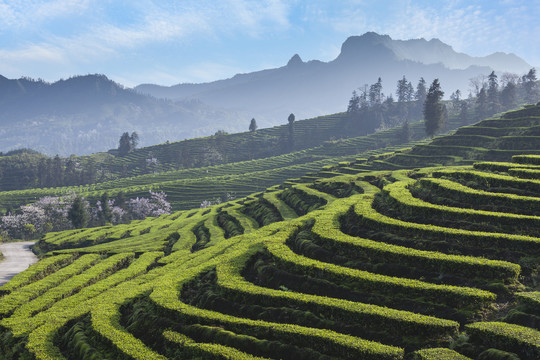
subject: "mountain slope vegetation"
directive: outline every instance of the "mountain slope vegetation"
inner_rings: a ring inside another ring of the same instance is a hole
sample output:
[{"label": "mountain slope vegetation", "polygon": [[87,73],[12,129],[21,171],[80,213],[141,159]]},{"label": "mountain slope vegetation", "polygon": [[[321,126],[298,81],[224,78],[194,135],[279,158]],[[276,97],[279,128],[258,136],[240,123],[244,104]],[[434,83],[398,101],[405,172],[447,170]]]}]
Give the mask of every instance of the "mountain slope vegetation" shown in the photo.
[{"label": "mountain slope vegetation", "polygon": [[[121,225],[48,233],[37,245],[44,259],[0,288],[0,353],[5,358],[67,359],[114,358],[137,359],[195,358],[274,359],[514,359],[531,360],[540,358],[540,290],[538,273],[540,269],[540,155],[518,155],[520,150],[540,151],[534,142],[525,141],[539,121],[540,105],[508,113],[499,119],[487,120],[471,131],[502,138],[485,142],[488,150],[505,151],[503,162],[490,161],[464,165],[476,156],[455,155],[458,166],[421,167],[453,155],[434,155],[413,164],[400,165],[392,158],[407,153],[401,152],[350,163],[346,161],[333,169],[331,178],[326,170],[301,181],[290,181],[279,187],[204,209],[192,209]],[[521,128],[525,148],[499,149],[510,129]],[[462,131],[430,145],[443,147]]]}]

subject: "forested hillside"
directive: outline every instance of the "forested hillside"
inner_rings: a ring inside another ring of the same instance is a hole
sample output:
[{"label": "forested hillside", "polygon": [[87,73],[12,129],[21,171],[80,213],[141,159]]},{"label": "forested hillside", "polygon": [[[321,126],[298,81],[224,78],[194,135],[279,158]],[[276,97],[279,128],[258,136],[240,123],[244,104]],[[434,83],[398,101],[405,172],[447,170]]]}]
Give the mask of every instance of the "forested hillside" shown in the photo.
[{"label": "forested hillside", "polygon": [[[69,359],[112,358],[141,359],[189,358],[282,359],[511,359],[532,360],[540,358],[540,291],[538,275],[540,268],[540,154],[533,131],[540,125],[540,103],[490,119],[427,144],[443,152],[422,156],[414,149],[346,163],[243,198],[200,209],[187,210],[126,224],[48,233],[36,246],[44,258],[0,289],[0,348],[3,358]],[[464,134],[486,137],[485,149],[449,155],[453,145],[479,149],[476,137],[467,142]],[[428,167],[448,161],[450,155],[458,166]],[[411,162],[400,165],[397,159],[410,154]],[[481,154],[483,160],[467,166]],[[509,150],[504,144],[519,144]]]}]

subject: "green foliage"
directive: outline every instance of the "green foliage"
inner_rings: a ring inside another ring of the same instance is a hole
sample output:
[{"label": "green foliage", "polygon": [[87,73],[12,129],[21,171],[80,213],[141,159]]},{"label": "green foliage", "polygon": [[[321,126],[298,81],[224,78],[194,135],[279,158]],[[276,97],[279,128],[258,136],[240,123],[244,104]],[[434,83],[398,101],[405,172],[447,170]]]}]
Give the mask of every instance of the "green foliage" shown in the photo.
[{"label": "green foliage", "polygon": [[74,200],[68,212],[68,218],[71,222],[75,228],[82,228],[86,226],[89,220],[89,216],[86,204],[81,196],[77,196]]},{"label": "green foliage", "polygon": [[440,84],[436,78],[431,85],[427,93],[423,111],[425,124],[426,134],[432,138],[439,130],[442,126],[444,121],[443,113],[444,105],[440,103],[441,100],[444,93],[440,88]]},{"label": "green foliage", "polygon": [[413,353],[412,360],[469,360],[471,359],[458,353],[452,350],[445,348],[433,348],[427,349],[417,351]]},{"label": "green foliage", "polygon": [[[422,149],[441,153],[389,152],[345,160],[263,192],[203,209],[195,209],[118,225],[49,233],[39,242],[45,259],[13,279],[0,293],[0,349],[11,349],[8,356],[48,359],[105,357],[123,359],[207,358],[374,359],[458,359],[503,358],[514,353],[526,360],[538,358],[538,276],[540,248],[537,219],[539,180],[518,178],[515,170],[538,170],[535,157],[516,157],[513,163],[482,162],[475,166],[399,170],[396,160],[409,158],[410,166],[453,156],[455,162],[464,161],[471,141],[494,148],[478,150],[476,154],[498,149],[496,142],[506,147],[536,121],[522,116],[516,118],[491,120],[452,139],[441,138]],[[209,168],[210,174],[235,170],[240,178],[248,165],[268,166],[263,161]],[[190,182],[185,180],[186,190],[209,186],[202,174],[194,171]],[[218,190],[222,195],[231,177],[222,173]],[[444,152],[456,148],[467,148],[457,156]],[[353,146],[346,141],[329,144],[327,150],[335,146]],[[372,171],[378,166],[394,166],[395,170]],[[420,129],[422,124],[411,124],[411,128]],[[514,121],[520,126],[505,126]]]},{"label": "green foliage", "polygon": [[507,351],[516,353],[526,359],[534,359],[540,357],[540,332],[529,328],[516,325],[499,322],[478,322],[466,326],[466,331],[470,334],[472,338],[486,345]]}]

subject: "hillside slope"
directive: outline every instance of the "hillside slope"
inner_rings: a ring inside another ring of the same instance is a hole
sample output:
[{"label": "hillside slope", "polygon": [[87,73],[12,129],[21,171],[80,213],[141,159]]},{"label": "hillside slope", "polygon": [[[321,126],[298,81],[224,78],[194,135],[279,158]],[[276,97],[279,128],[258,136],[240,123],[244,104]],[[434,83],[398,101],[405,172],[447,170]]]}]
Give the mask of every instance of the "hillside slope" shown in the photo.
[{"label": "hillside slope", "polygon": [[[528,163],[527,171],[496,174],[465,168],[430,169],[349,175],[264,193],[248,199],[206,209],[182,212],[121,226],[53,233],[40,242],[39,249],[52,255],[1,288],[0,310],[3,332],[1,349],[10,358],[28,351],[38,359],[81,358],[89,350],[98,357],[150,359],[205,357],[218,358],[287,358],[400,359],[415,352],[422,359],[440,359],[433,354],[441,352],[476,360],[488,348],[517,353],[521,359],[536,359],[540,354],[537,319],[538,299],[535,270],[540,264],[540,239],[538,235],[540,182],[529,178],[540,173],[539,158],[516,158],[516,170]],[[485,187],[488,178],[493,183],[494,187]]]},{"label": "hillside slope", "polygon": [[[28,356],[40,359],[86,358],[164,359],[168,358],[301,359],[484,359],[495,356],[531,360],[540,358],[540,291],[538,275],[540,264],[540,155],[514,156],[509,163],[484,162],[476,165],[358,172],[329,178],[314,177],[312,182],[275,187],[248,197],[205,209],[188,210],[123,225],[50,233],[37,246],[46,257],[0,289],[0,351],[6,359]],[[528,118],[533,124],[539,107],[532,107],[504,116],[500,121],[521,125]]]}]

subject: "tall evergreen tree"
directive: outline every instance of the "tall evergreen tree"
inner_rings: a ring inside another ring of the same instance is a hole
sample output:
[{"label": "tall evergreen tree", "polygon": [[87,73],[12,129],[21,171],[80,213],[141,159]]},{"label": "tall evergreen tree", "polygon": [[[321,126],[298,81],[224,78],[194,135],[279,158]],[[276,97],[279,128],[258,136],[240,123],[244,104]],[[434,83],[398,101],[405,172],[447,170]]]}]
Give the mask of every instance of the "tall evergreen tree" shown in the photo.
[{"label": "tall evergreen tree", "polygon": [[426,98],[424,105],[424,118],[426,134],[432,138],[442,126],[444,121],[444,105],[440,102],[444,94],[440,87],[439,80],[435,79],[431,85],[427,93]]},{"label": "tall evergreen tree", "polygon": [[249,126],[249,131],[251,132],[255,132],[257,129],[258,128],[255,118],[252,118]]},{"label": "tall evergreen tree", "polygon": [[347,112],[350,114],[354,114],[359,112],[360,110],[360,98],[356,91],[357,90],[353,91],[351,99],[349,101]]},{"label": "tall evergreen tree", "polygon": [[413,93],[414,91],[411,83],[409,83],[404,75],[403,78],[397,82],[397,86],[396,93],[397,97],[398,107],[400,122],[404,122],[408,117],[409,104],[412,99]]},{"label": "tall evergreen tree", "polygon": [[426,99],[427,93],[426,81],[425,81],[423,77],[421,77],[417,85],[416,90],[414,97],[416,101],[416,112],[414,112],[418,115],[422,114],[424,104]]},{"label": "tall evergreen tree", "polygon": [[135,150],[139,142],[139,137],[138,133],[134,131],[131,135],[129,139],[130,145],[130,151],[131,151]]},{"label": "tall evergreen tree", "polygon": [[515,107],[516,103],[516,87],[515,83],[511,82],[508,82],[504,87],[501,92],[500,97],[500,101],[505,110],[508,109]]},{"label": "tall evergreen tree", "polygon": [[450,98],[452,102],[452,107],[456,110],[458,110],[460,106],[461,102],[461,92],[458,88],[456,91],[451,94]]},{"label": "tall evergreen tree", "polygon": [[379,77],[377,82],[376,83],[371,85],[370,88],[369,93],[369,97],[370,105],[372,106],[379,105],[381,104],[383,100],[382,85],[382,81],[380,77]]},{"label": "tall evergreen tree", "polygon": [[111,223],[112,221],[113,216],[112,211],[109,205],[109,196],[107,192],[106,192],[101,195],[100,202],[100,206],[101,208],[99,214],[98,214],[101,225],[103,225],[107,223]]},{"label": "tall evergreen tree", "polygon": [[488,80],[487,99],[489,111],[493,113],[500,111],[499,92],[498,77],[493,70],[492,73],[488,76]]},{"label": "tall evergreen tree", "polygon": [[85,227],[88,223],[89,219],[89,215],[88,213],[86,204],[83,198],[79,196],[76,196],[68,212],[68,218],[72,224],[76,228],[81,228]]},{"label": "tall evergreen tree", "polygon": [[119,145],[118,149],[120,156],[124,156],[128,154],[132,149],[131,137],[130,136],[128,132],[124,132],[121,137],[119,141]]},{"label": "tall evergreen tree", "polygon": [[295,116],[292,112],[288,117],[289,131],[289,139],[288,137],[290,151],[292,151],[294,147],[294,128]]},{"label": "tall evergreen tree", "polygon": [[476,108],[477,120],[481,120],[487,116],[487,96],[486,91],[484,87],[482,87],[477,96],[476,104],[477,104]]},{"label": "tall evergreen tree", "polygon": [[522,82],[525,93],[525,100],[530,103],[535,103],[538,99],[538,87],[536,73],[536,69],[532,67],[527,74],[522,77]]}]

